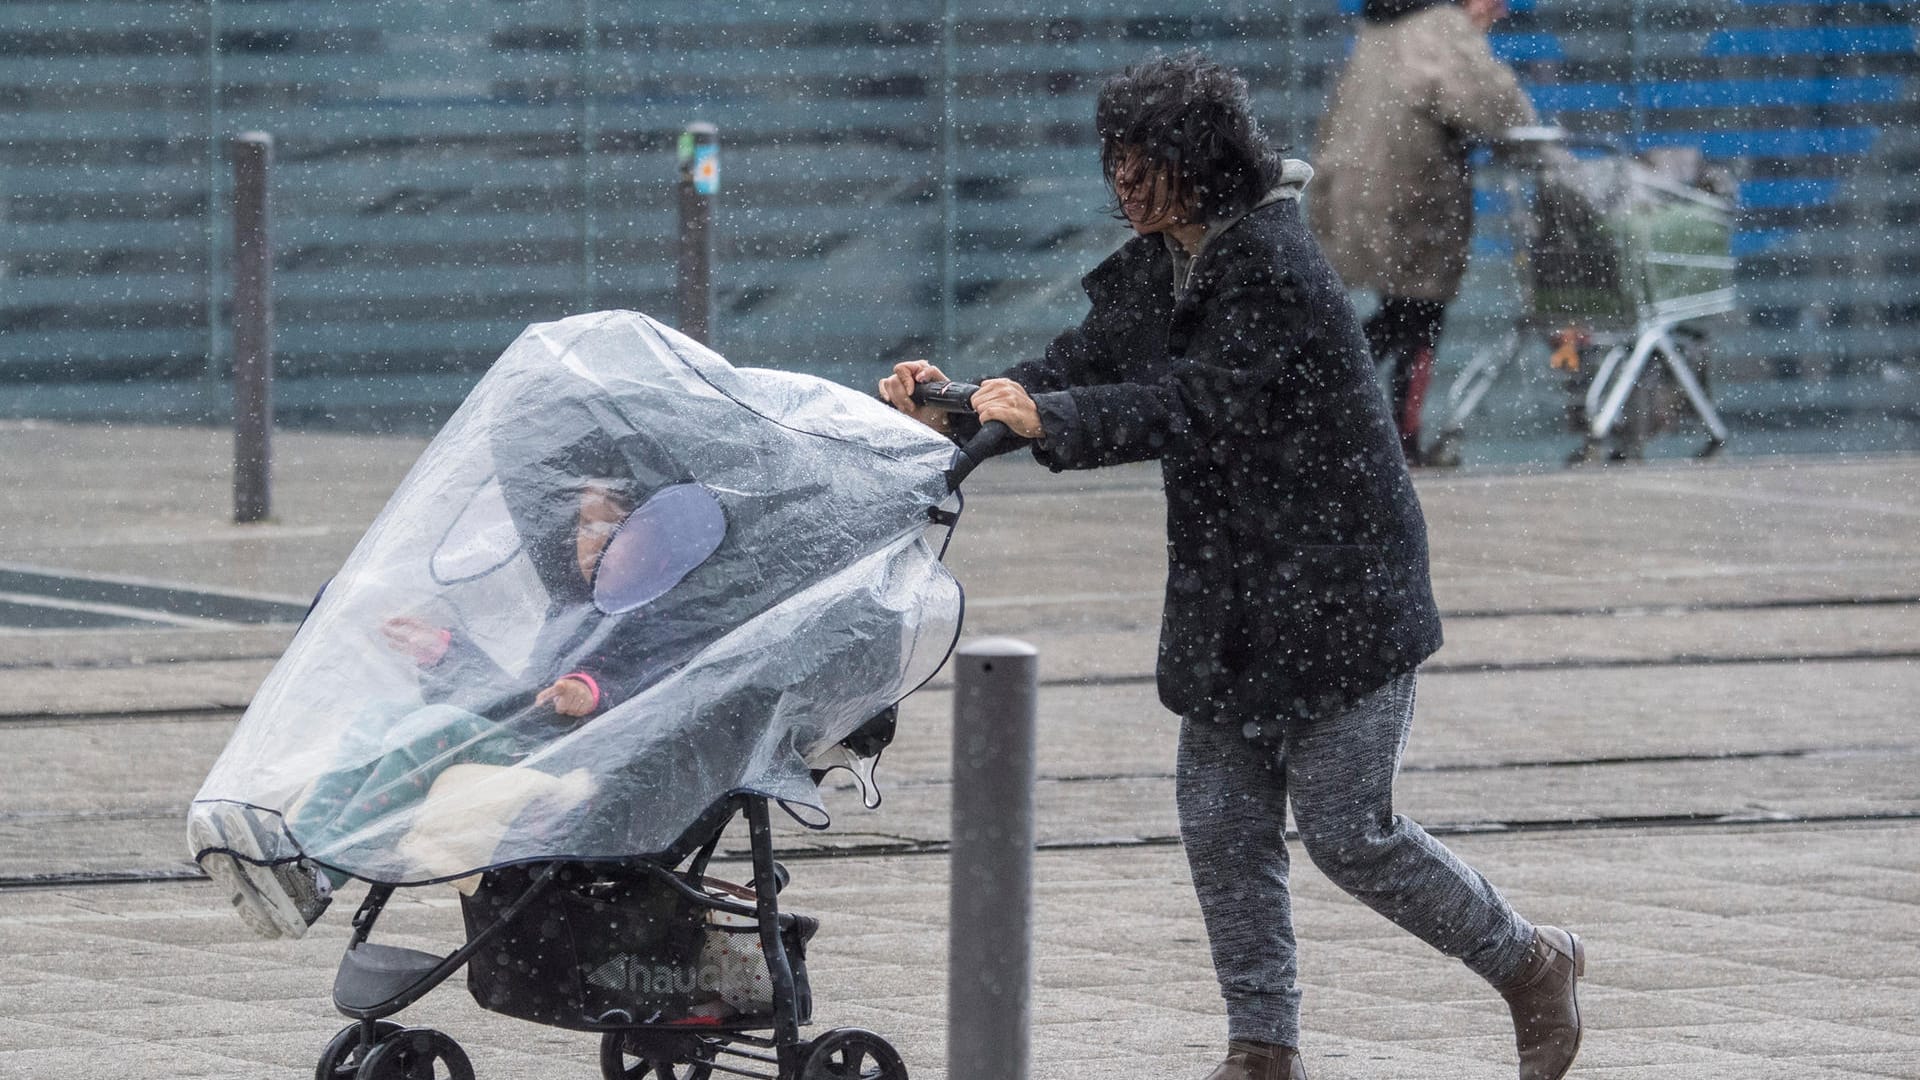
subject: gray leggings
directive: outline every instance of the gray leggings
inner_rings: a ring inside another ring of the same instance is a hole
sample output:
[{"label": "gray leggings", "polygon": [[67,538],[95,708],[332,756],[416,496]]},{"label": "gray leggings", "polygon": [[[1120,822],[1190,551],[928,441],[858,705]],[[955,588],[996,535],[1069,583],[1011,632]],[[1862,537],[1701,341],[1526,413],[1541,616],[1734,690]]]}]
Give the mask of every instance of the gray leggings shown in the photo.
[{"label": "gray leggings", "polygon": [[1277,747],[1251,743],[1236,726],[1183,720],[1177,764],[1177,801],[1182,835],[1229,1020],[1229,1037],[1298,1046],[1300,997],[1288,885],[1289,857],[1284,834],[1289,793],[1303,846],[1317,867],[1337,885],[1402,928],[1494,983],[1519,970],[1534,932],[1486,880],[1413,822],[1392,812],[1392,789],[1413,716],[1415,677],[1408,673],[1343,710],[1300,725]]}]

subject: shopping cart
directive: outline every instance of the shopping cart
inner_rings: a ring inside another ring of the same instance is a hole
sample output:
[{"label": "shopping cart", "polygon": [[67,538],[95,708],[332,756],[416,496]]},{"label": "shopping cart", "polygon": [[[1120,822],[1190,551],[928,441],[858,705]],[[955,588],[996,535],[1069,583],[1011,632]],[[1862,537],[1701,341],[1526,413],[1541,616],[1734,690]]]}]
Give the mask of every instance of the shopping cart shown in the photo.
[{"label": "shopping cart", "polygon": [[1494,176],[1497,212],[1490,224],[1510,240],[1522,298],[1521,313],[1495,343],[1478,350],[1447,392],[1448,417],[1434,449],[1437,457],[1454,457],[1469,420],[1498,382],[1531,347],[1550,345],[1552,367],[1565,373],[1571,426],[1584,437],[1569,463],[1588,462],[1611,440],[1613,459],[1638,458],[1645,439],[1664,428],[1674,410],[1666,404],[1675,386],[1709,433],[1699,457],[1719,451],[1729,434],[1707,391],[1705,321],[1736,308],[1731,249],[1732,206],[1726,199],[1667,177],[1605,142],[1575,140],[1556,127],[1516,128],[1497,146],[1485,175]]}]

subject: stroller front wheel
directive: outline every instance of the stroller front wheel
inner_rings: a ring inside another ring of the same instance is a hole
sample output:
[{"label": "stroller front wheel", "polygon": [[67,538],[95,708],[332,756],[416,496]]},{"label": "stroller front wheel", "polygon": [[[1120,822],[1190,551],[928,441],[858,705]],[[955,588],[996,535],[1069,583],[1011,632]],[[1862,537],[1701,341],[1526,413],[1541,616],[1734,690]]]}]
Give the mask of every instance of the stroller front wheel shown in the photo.
[{"label": "stroller front wheel", "polygon": [[[360,1023],[354,1023],[347,1026],[335,1035],[323,1052],[315,1072],[316,1080],[357,1080],[363,1060]],[[403,1029],[403,1025],[389,1020],[374,1021],[374,1040],[376,1044]]]},{"label": "stroller front wheel", "polygon": [[907,1080],[907,1071],[903,1060],[893,1046],[876,1033],[858,1028],[838,1028],[827,1031],[811,1042],[807,1050],[799,1080]]},{"label": "stroller front wheel", "polygon": [[451,1037],[436,1030],[425,1028],[405,1028],[382,1037],[366,1056],[357,1074],[357,1080],[474,1080],[475,1074],[467,1055]]}]

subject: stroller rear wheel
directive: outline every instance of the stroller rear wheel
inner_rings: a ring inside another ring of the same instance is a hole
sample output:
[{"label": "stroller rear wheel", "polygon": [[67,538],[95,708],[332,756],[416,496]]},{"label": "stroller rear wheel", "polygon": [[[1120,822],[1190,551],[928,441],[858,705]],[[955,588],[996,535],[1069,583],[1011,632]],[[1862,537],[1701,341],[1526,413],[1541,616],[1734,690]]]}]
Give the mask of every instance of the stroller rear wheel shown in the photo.
[{"label": "stroller rear wheel", "polygon": [[604,1034],[601,1043],[601,1070],[604,1080],[709,1080],[715,1048],[709,1040],[675,1041],[671,1044],[642,1039],[629,1032],[612,1031]]},{"label": "stroller rear wheel", "polygon": [[467,1055],[452,1038],[436,1030],[425,1028],[404,1028],[383,1037],[366,1056],[357,1075],[357,1080],[474,1080],[475,1074]]},{"label": "stroller rear wheel", "polygon": [[[316,1080],[356,1080],[363,1062],[361,1042],[361,1024],[355,1023],[349,1025],[336,1034],[323,1051],[315,1072]],[[374,1039],[376,1043],[402,1030],[404,1025],[388,1020],[375,1021]]]},{"label": "stroller rear wheel", "polygon": [[837,1028],[825,1032],[809,1044],[799,1080],[907,1080],[907,1071],[902,1059],[893,1046],[876,1033],[859,1028]]}]

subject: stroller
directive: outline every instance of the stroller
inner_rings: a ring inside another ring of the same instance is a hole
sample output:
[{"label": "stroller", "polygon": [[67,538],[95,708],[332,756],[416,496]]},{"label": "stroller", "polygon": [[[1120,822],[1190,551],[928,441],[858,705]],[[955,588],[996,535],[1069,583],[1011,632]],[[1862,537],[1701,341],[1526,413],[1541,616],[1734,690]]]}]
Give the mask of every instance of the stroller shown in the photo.
[{"label": "stroller", "polygon": [[[817,923],[777,904],[788,873],[774,858],[771,803],[813,829],[829,825],[818,785],[828,769],[851,770],[867,806],[878,805],[872,766],[893,735],[895,705],[942,666],[960,633],[961,589],[939,560],[958,516],[958,483],[1007,436],[997,423],[962,448],[869,397],[806,375],[736,369],[697,343],[635,312],[604,312],[531,327],[500,358],[425,452],[315,605],[248,710],[189,811],[190,853],[242,876],[301,870],[370,883],[333,985],[335,1007],[352,1020],[320,1054],[318,1080],[469,1080],[474,1069],[451,1036],[390,1019],[464,967],[475,1002],[496,1013],[600,1035],[600,1074],[609,1080],[707,1080],[713,1073],[778,1080],[903,1080],[906,1066],[882,1036],[852,1027],[801,1038],[813,1010],[804,954]],[[460,889],[466,943],[445,955],[370,940],[395,889],[445,882]],[[735,885],[707,874],[724,832],[743,818],[751,847],[751,881]]]},{"label": "stroller", "polygon": [[[1497,226],[1510,239],[1524,301],[1522,313],[1497,343],[1477,351],[1447,393],[1448,416],[1434,450],[1441,458],[1455,458],[1468,421],[1529,343],[1545,341],[1553,348],[1551,366],[1565,374],[1569,424],[1583,439],[1568,464],[1590,462],[1611,439],[1615,460],[1639,458],[1645,440],[1672,422],[1674,387],[1709,432],[1698,457],[1712,456],[1726,443],[1729,433],[1707,391],[1705,321],[1736,307],[1731,248],[1732,207],[1726,199],[1668,178],[1603,141],[1574,143],[1558,128],[1522,128],[1511,131],[1495,152],[1500,209]],[[1598,154],[1575,158],[1570,149]]]}]

